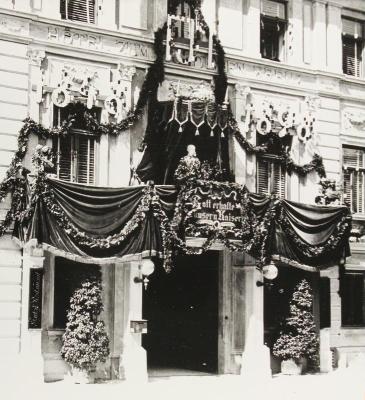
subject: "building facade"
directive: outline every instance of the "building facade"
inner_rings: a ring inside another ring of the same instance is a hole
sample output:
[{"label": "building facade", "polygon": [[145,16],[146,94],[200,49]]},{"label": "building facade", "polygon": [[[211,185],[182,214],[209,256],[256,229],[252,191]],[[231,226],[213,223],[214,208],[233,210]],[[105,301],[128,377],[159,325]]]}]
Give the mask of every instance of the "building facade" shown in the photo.
[{"label": "building facade", "polygon": [[[226,53],[226,69],[228,80],[227,99],[241,128],[253,145],[258,145],[268,126],[260,125],[261,134],[248,129],[251,115],[258,119],[269,112],[281,113],[283,122],[289,116],[305,115],[292,141],[291,150],[299,166],[309,163],[315,154],[321,154],[328,178],[342,186],[342,198],[353,211],[352,255],[343,267],[331,262],[319,272],[307,272],[304,267],[279,266],[280,271],[288,271],[277,285],[287,293],[291,282],[308,273],[315,295],[315,316],[321,340],[321,370],[326,371],[339,365],[348,365],[355,356],[365,352],[364,217],[365,94],[363,66],[365,6],[361,0],[344,2],[316,0],[203,0],[202,10],[211,33],[200,48],[194,45],[192,31],[197,29],[193,13],[183,1],[178,7],[178,19],[168,13],[168,0],[0,0],[0,120],[0,173],[3,178],[16,149],[18,132],[27,116],[47,127],[59,126],[67,116],[69,103],[81,101],[94,111],[101,122],[119,121],[136,105],[146,70],[155,58],[153,46],[154,31],[168,20],[165,61],[165,82],[159,90],[159,100],[168,99],[171,85],[181,85],[181,90],[193,91],[210,84],[216,68],[211,35],[217,33]],[[76,261],[67,261],[30,243],[22,248],[7,233],[0,240],[0,352],[12,360],[25,357],[47,381],[62,379],[68,370],[59,353],[65,324],[65,309],[70,295],[67,290],[71,267],[82,268]],[[196,361],[216,373],[239,373],[251,329],[271,347],[275,320],[273,306],[283,302],[273,291],[255,284],[263,278],[249,256],[224,250],[218,246],[195,266],[206,269],[194,278],[202,283],[213,282],[215,306],[206,312],[216,316],[207,321],[200,313],[196,318],[213,339],[207,354],[214,348],[214,361],[204,354]],[[57,155],[56,174],[61,179],[91,185],[118,187],[128,186],[141,157],[138,148],[146,127],[146,117],[119,136],[104,135],[97,139],[80,126],[69,139],[43,140],[31,137],[24,165],[31,170],[32,150],[39,144],[51,146]],[[102,265],[104,311],[103,316],[111,341],[111,358],[98,372],[100,377],[114,378],[129,374],[128,348],[138,360],[143,374],[147,366],[141,343],[147,348],[147,358],[162,351],[155,339],[142,338],[142,334],[134,331],[130,342],[130,321],[140,321],[159,312],[149,295],[134,279],[140,275],[140,259]],[[249,155],[233,140],[229,147],[230,167],[237,183],[244,184],[253,192],[277,195],[298,202],[313,204],[319,192],[319,178],[315,171],[304,177],[287,173],[275,160],[275,155]],[[171,281],[165,284],[177,290],[194,290]],[[0,206],[4,217],[10,203],[5,200]],[[151,287],[158,291],[158,283],[151,277]],[[278,371],[277,362],[272,358],[272,370]],[[150,338],[163,334],[152,330]],[[198,337],[191,337],[192,342],[199,343]],[[171,318],[175,312],[164,310]]]}]

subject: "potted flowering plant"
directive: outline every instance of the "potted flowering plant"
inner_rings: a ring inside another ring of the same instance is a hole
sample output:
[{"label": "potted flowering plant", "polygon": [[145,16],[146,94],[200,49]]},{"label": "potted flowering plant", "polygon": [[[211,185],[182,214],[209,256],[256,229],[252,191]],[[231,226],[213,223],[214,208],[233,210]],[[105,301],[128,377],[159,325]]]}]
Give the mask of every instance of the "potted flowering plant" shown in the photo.
[{"label": "potted flowering plant", "polygon": [[282,359],[281,369],[283,374],[301,374],[308,361],[315,366],[318,360],[319,341],[312,310],[313,304],[313,296],[310,286],[304,278],[295,288],[292,299],[290,303],[290,310],[289,315],[286,319],[284,328],[274,345],[273,350],[274,355]]},{"label": "potted flowering plant", "polygon": [[109,354],[109,340],[105,328],[104,322],[96,320],[102,310],[101,291],[101,286],[100,281],[92,281],[86,280],[74,293],[70,300],[70,308],[67,315],[67,319],[66,330],[63,336],[62,342],[61,355],[67,363],[69,363],[72,369],[72,374],[76,383],[93,383],[92,371],[95,369],[97,362],[104,362]]}]

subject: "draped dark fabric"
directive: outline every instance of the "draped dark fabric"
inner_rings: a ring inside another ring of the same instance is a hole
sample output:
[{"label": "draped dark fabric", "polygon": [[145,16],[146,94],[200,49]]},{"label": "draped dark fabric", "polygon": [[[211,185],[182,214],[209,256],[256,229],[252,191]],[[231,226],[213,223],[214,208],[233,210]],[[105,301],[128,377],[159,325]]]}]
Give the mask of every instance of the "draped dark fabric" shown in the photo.
[{"label": "draped dark fabric", "polygon": [[[91,259],[105,261],[113,258],[139,254],[151,255],[163,255],[164,249],[161,219],[156,216],[156,210],[151,204],[158,204],[158,208],[169,222],[173,219],[178,190],[172,185],[143,186],[118,188],[94,187],[47,178],[46,183],[48,193],[52,193],[52,202],[47,202],[43,195],[39,195],[34,203],[32,219],[17,225],[16,236],[25,242],[34,239],[50,249],[57,249],[61,254],[82,257],[86,263]],[[334,262],[344,255],[349,256],[348,238],[351,227],[349,210],[345,207],[334,207],[306,205],[285,200],[280,200],[249,192],[243,187],[241,193],[248,193],[247,209],[242,210],[243,215],[252,214],[251,237],[255,230],[264,227],[269,231],[267,245],[269,254],[304,264],[317,267],[324,266]],[[95,241],[107,239],[114,235],[119,235],[136,215],[140,213],[139,208],[148,196],[148,203],[144,206],[143,217],[120,242],[106,246],[94,245]],[[71,221],[75,231],[80,232],[88,238],[88,245],[76,237],[71,228],[67,227],[67,221]],[[256,225],[265,219],[269,218],[268,224]],[[181,222],[185,223],[183,214]]]},{"label": "draped dark fabric", "polygon": [[141,180],[145,182],[152,180],[157,184],[174,184],[174,173],[181,158],[187,154],[187,147],[190,143],[196,146],[197,156],[201,162],[207,161],[213,165],[220,165],[224,170],[229,171],[229,161],[228,136],[225,132],[227,120],[227,112],[217,111],[213,103],[194,102],[190,107],[186,101],[180,101],[177,105],[172,102],[158,103],[153,116],[151,116],[146,131],[146,138],[147,146],[142,159],[136,171]]},{"label": "draped dark fabric", "polygon": [[[47,183],[54,196],[54,200],[64,213],[67,218],[81,231],[85,232],[89,237],[107,237],[121,231],[135,213],[143,195],[144,186],[119,188],[94,187],[71,183],[48,178]],[[43,199],[39,196],[31,223],[27,231],[26,240],[36,239],[41,243],[47,244],[64,252],[80,256],[103,258],[120,257],[130,254],[140,254],[147,251],[154,253],[162,253],[160,226],[151,212],[147,212],[145,221],[124,240],[120,246],[112,246],[108,249],[100,249],[79,245],[67,231],[58,222],[48,209]],[[171,186],[156,186],[156,192],[160,199],[161,204],[166,214],[171,216],[176,198],[176,189]]]}]

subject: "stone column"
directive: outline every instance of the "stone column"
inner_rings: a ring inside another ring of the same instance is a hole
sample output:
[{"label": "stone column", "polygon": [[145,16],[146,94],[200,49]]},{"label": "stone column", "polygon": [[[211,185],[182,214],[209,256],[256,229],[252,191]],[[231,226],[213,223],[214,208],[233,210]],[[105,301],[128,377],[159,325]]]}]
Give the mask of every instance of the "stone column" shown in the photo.
[{"label": "stone column", "polygon": [[342,27],[341,12],[342,6],[341,4],[329,3],[327,6],[327,56],[328,71],[336,73],[342,73]]},{"label": "stone column", "polygon": [[260,0],[247,0],[246,11],[243,21],[244,21],[244,38],[245,42],[244,44],[245,54],[250,57],[255,58],[261,58],[260,49],[260,23],[261,5]]},{"label": "stone column", "polygon": [[315,67],[320,70],[325,70],[327,62],[326,55],[326,38],[327,34],[326,19],[326,1],[322,0],[316,0],[313,5],[314,26],[313,31],[313,35],[315,46],[313,46],[314,56],[312,59],[316,63]]},{"label": "stone column", "polygon": [[245,322],[245,347],[242,355],[241,372],[242,377],[246,379],[253,380],[260,378],[261,381],[271,377],[270,356],[270,352],[268,348],[264,343],[264,286],[257,286],[257,282],[263,282],[263,276],[261,271],[254,265],[250,266],[246,265],[244,268],[245,272],[245,295],[246,299]]},{"label": "stone column", "polygon": [[22,363],[21,369],[22,368],[25,377],[33,382],[36,381],[43,381],[43,363],[41,343],[41,328],[37,329],[29,329],[29,314],[30,296],[32,295],[30,292],[30,277],[31,269],[43,269],[44,258],[42,249],[29,244],[29,246],[24,249],[22,272],[22,276],[21,325],[21,342],[20,351]]}]

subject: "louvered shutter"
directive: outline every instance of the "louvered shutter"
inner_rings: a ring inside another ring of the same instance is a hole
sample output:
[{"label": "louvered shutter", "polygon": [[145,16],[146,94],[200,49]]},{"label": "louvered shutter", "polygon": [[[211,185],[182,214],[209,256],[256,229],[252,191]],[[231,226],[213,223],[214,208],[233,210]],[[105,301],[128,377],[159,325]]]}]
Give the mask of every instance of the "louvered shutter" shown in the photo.
[{"label": "louvered shutter", "polygon": [[345,200],[353,212],[358,213],[364,213],[365,209],[364,199],[365,181],[365,171],[363,170],[365,166],[365,153],[363,149],[349,148],[344,147],[343,150],[343,159],[344,173],[343,177],[344,181],[344,190]]},{"label": "louvered shutter", "polygon": [[95,184],[95,138],[85,135],[80,134],[78,137],[77,162],[77,182],[85,184]]},{"label": "louvered shutter", "polygon": [[272,192],[281,198],[285,198],[286,192],[285,187],[286,189],[286,175],[284,170],[281,164],[280,163],[272,162],[271,169],[272,173],[271,174],[271,180]]},{"label": "louvered shutter", "polygon": [[262,159],[258,159],[257,162],[256,184],[256,189],[257,193],[264,194],[269,194],[270,190],[270,164],[268,160]]},{"label": "louvered shutter", "polygon": [[363,38],[363,23],[361,22],[345,18],[343,18],[342,21],[342,33],[345,35],[351,36],[355,38]]},{"label": "louvered shutter", "polygon": [[343,37],[343,43],[342,47],[343,51],[343,72],[348,75],[360,77],[361,73],[362,47],[362,43],[354,38],[348,37]]},{"label": "louvered shutter", "polygon": [[72,180],[72,171],[73,143],[73,138],[70,136],[66,137],[59,137],[54,140],[54,152],[56,149],[57,161],[57,174],[58,178],[63,180],[70,181]]},{"label": "louvered shutter", "polygon": [[267,0],[263,0],[261,3],[261,12],[263,15],[284,20],[286,19],[286,8],[285,3],[282,3],[277,1]]},{"label": "louvered shutter", "polygon": [[96,0],[61,0],[60,7],[61,18],[70,20],[88,23],[95,23],[96,5]]}]

